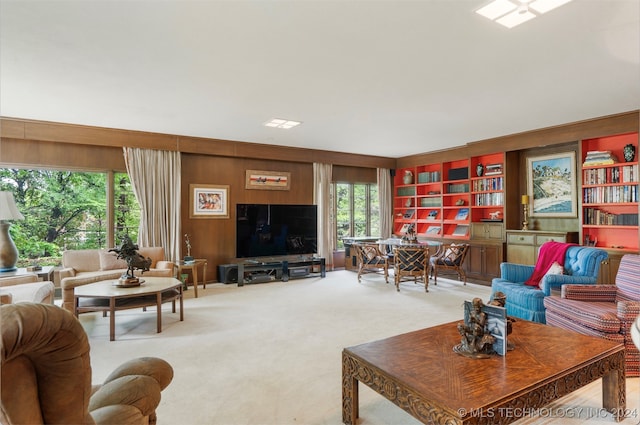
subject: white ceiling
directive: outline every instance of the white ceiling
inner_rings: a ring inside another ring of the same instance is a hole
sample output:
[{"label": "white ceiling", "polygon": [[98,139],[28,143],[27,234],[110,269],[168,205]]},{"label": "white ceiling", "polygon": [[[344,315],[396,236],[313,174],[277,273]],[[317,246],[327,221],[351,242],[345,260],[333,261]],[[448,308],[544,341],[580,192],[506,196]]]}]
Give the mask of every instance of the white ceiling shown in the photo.
[{"label": "white ceiling", "polygon": [[[640,108],[640,0],[577,0],[510,30],[473,13],[488,0],[359,1],[355,0],[237,1],[62,1],[0,1],[0,112],[3,116],[348,152],[398,157],[462,145],[469,142],[633,110]],[[303,121],[302,125],[290,130],[268,128],[261,125],[272,117]]]}]

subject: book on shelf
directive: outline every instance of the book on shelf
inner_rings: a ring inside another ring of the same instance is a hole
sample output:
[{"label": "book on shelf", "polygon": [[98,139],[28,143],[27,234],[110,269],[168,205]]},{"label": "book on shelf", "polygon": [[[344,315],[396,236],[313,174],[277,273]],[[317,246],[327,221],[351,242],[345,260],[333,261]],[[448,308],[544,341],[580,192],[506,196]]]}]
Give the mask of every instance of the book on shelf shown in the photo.
[{"label": "book on shelf", "polygon": [[438,214],[438,210],[433,210],[429,211],[427,218],[429,220],[434,220],[436,219]]},{"label": "book on shelf", "polygon": [[442,229],[438,226],[429,226],[426,233],[428,235],[439,235],[441,230]]},{"label": "book on shelf", "polygon": [[459,209],[455,217],[455,220],[466,220],[468,217],[469,213],[469,209],[467,208],[462,208],[460,209]]},{"label": "book on shelf", "polygon": [[452,234],[454,236],[466,236],[468,235],[469,227],[468,225],[456,225],[456,226]]},{"label": "book on shelf", "polygon": [[426,172],[422,172],[418,173],[418,183],[426,183],[439,182],[440,180],[440,172],[438,171],[424,171]]},{"label": "book on shelf", "polygon": [[439,207],[442,205],[441,198],[439,197],[430,197],[432,198],[426,197],[422,197],[424,198],[420,198],[420,206],[423,207]]},{"label": "book on shelf", "polygon": [[399,232],[399,233],[403,234],[407,232],[411,225],[412,224],[406,223],[404,224],[403,224]]},{"label": "book on shelf", "polygon": [[610,151],[588,151],[586,155],[585,160],[583,166],[611,165],[617,163],[617,159],[614,154]]},{"label": "book on shelf", "polygon": [[487,176],[495,175],[504,173],[503,172],[503,164],[502,163],[498,164],[489,164],[485,166],[485,170],[484,175]]},{"label": "book on shelf", "polygon": [[415,214],[415,210],[413,209],[407,209],[404,214],[403,217],[405,219],[409,219],[413,218],[414,214]]},{"label": "book on shelf", "polygon": [[448,185],[448,193],[465,193],[469,192],[469,184],[467,183],[451,183],[449,184]]}]

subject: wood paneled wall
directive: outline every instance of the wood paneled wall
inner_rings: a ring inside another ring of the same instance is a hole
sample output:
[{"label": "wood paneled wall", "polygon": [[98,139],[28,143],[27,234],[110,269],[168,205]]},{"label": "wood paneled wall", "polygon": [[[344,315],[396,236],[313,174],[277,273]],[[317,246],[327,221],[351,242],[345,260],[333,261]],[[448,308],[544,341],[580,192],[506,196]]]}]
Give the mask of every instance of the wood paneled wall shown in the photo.
[{"label": "wood paneled wall", "polygon": [[[639,127],[639,110],[626,113],[470,143],[458,148],[409,156],[398,159],[324,151],[264,145],[222,140],[197,138],[172,135],[8,118],[0,118],[0,166],[10,166],[125,171],[122,146],[182,151],[182,231],[191,235],[193,256],[209,260],[207,280],[217,279],[217,265],[226,263],[235,256],[235,207],[237,203],[312,203],[313,161],[329,163],[335,165],[334,180],[358,182],[375,182],[375,168],[399,168],[436,162],[449,161],[497,151],[505,151],[520,158],[521,164],[526,162],[526,153],[547,146],[551,149],[586,138],[637,131]],[[229,219],[189,219],[189,187],[191,183],[229,185],[230,215]],[[245,173],[247,169],[274,171],[286,171],[291,173],[291,188],[287,191],[245,189]],[[518,180],[519,187],[525,179],[524,172],[506,177]]]},{"label": "wood paneled wall", "polygon": [[[313,164],[278,161],[268,161],[251,159],[229,158],[208,155],[182,154],[182,182],[183,202],[181,208],[183,233],[189,233],[192,245],[192,255],[198,258],[207,258],[210,265],[227,264],[235,257],[236,217],[236,205],[241,203],[306,204],[313,203],[312,183],[313,179]],[[190,184],[220,184],[229,185],[229,218],[211,218],[189,219],[189,210],[188,197]],[[248,169],[271,171],[285,171],[291,174],[290,190],[265,190],[245,189],[245,171]],[[216,270],[210,270],[209,279],[213,280],[217,274]]]},{"label": "wood paneled wall", "polygon": [[[0,122],[0,166],[14,166],[18,167],[126,171],[122,147],[127,146],[151,149],[176,150],[182,152],[182,195],[181,199],[182,233],[189,233],[192,245],[192,255],[208,260],[207,280],[217,280],[217,265],[227,263],[235,257],[235,212],[237,203],[313,204],[313,161],[334,163],[339,181],[364,182],[376,182],[376,167],[395,168],[395,159],[379,157],[245,143],[73,125],[2,118]],[[229,186],[229,219],[189,219],[189,190],[190,184],[216,184]],[[290,191],[245,189],[245,173],[247,169],[271,171],[285,171],[291,173]]]},{"label": "wood paneled wall", "polygon": [[[6,138],[24,140],[45,141],[94,146],[123,147],[123,146],[220,156],[240,158],[253,158],[266,160],[300,162],[304,163],[319,162],[368,168],[395,168],[395,159],[376,156],[307,149],[214,139],[198,138],[166,134],[57,123],[10,118],[0,118],[0,135],[2,139]],[[0,162],[7,162],[3,158],[0,144]]]},{"label": "wood paneled wall", "polygon": [[111,170],[121,172],[126,171],[122,147],[116,147],[89,145],[83,145],[44,141],[15,139],[2,137],[0,141],[0,165],[6,166],[40,168],[75,169],[102,171]]}]

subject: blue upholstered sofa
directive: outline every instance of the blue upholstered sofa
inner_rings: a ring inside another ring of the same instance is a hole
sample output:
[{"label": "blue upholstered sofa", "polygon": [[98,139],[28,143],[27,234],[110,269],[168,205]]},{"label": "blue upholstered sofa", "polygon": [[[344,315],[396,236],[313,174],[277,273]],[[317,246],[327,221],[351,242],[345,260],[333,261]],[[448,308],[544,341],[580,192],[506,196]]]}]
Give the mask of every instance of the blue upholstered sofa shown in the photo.
[{"label": "blue upholstered sofa", "polygon": [[601,264],[609,256],[606,252],[597,248],[573,245],[566,249],[563,274],[548,274],[542,278],[538,287],[523,284],[533,273],[535,266],[510,263],[502,263],[500,267],[502,277],[492,279],[492,298],[494,293],[500,291],[506,295],[506,307],[508,315],[527,320],[546,324],[544,301],[544,297],[550,295],[552,289],[559,291],[564,284],[595,284]]}]

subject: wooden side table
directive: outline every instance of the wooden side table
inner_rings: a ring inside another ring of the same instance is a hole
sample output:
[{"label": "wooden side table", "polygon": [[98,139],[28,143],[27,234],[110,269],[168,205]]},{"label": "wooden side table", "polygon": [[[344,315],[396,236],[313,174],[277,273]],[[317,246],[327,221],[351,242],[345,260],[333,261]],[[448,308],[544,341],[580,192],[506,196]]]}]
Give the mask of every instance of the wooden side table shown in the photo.
[{"label": "wooden side table", "polygon": [[0,273],[0,278],[4,277],[23,276],[23,275],[36,274],[39,278],[39,280],[44,281],[53,281],[53,276],[54,266],[42,266],[40,270],[28,271],[27,268],[19,268],[15,271],[7,272]]},{"label": "wooden side table", "polygon": [[203,289],[206,289],[206,277],[207,259],[195,259],[191,262],[179,261],[176,263],[178,268],[178,277],[180,277],[183,270],[191,270],[193,278],[193,285],[195,293],[195,297],[198,298],[198,268],[202,267],[203,271],[202,275],[202,279]]}]

